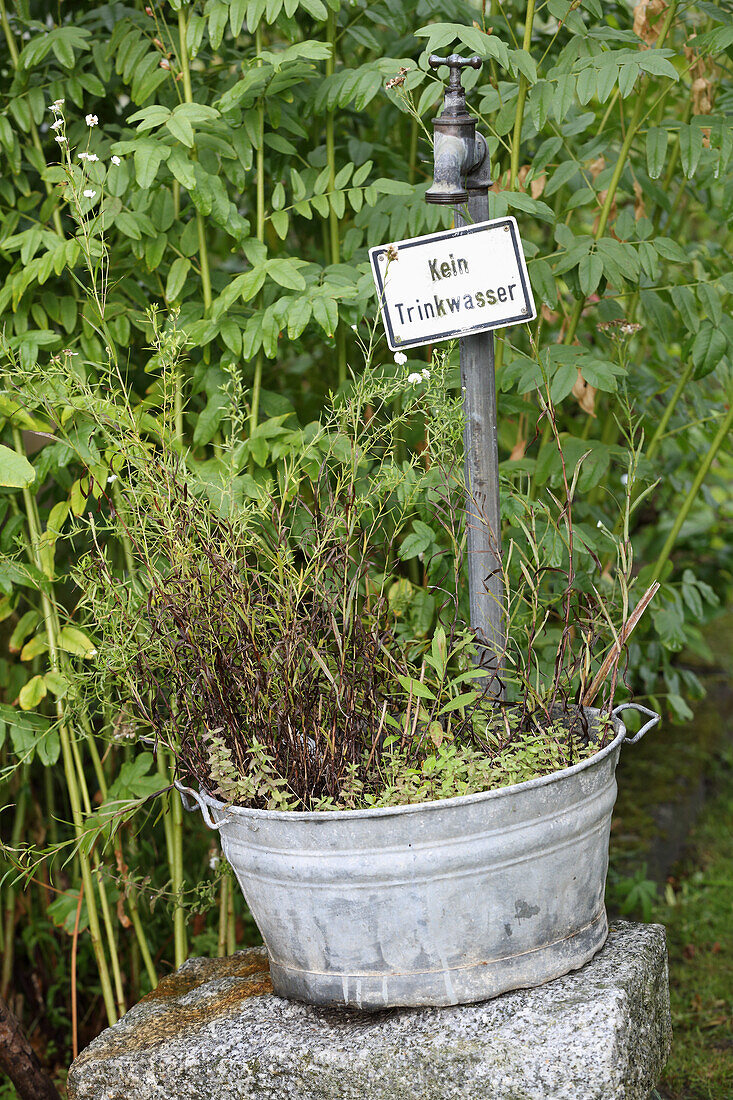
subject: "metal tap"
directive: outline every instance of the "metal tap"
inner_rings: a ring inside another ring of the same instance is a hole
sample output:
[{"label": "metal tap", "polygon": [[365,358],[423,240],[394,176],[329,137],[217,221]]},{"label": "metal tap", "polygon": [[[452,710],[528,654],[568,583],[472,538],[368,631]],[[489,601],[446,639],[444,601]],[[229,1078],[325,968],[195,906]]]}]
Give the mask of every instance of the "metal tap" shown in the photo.
[{"label": "metal tap", "polygon": [[461,83],[461,69],[468,67],[479,69],[483,64],[479,57],[464,58],[456,54],[443,58],[431,54],[428,63],[433,70],[445,65],[450,69],[449,83],[445,91],[443,112],[433,120],[434,138],[434,183],[424,196],[429,203],[459,206],[468,202],[472,190],[490,185],[489,161],[485,139],[476,132],[474,119],[466,109],[465,91]]}]

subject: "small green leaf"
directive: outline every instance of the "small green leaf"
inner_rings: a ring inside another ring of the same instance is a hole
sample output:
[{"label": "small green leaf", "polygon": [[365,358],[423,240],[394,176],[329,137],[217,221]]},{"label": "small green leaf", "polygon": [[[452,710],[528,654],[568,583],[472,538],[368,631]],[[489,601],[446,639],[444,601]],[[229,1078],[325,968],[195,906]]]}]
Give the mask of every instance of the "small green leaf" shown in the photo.
[{"label": "small green leaf", "polygon": [[165,294],[167,302],[173,302],[178,298],[182,290],[185,285],[188,274],[191,268],[191,261],[184,257],[178,257],[171,265],[166,284],[166,289]]},{"label": "small green leaf", "polygon": [[58,698],[62,698],[67,694],[70,687],[70,682],[64,674],[53,671],[49,671],[44,676],[44,681],[47,688],[52,694]]},{"label": "small green leaf", "polygon": [[532,286],[539,294],[542,300],[552,308],[557,302],[557,289],[549,262],[543,259],[536,259],[531,262],[529,268]]},{"label": "small green leaf", "polygon": [[44,633],[36,636],[26,643],[23,647],[20,654],[20,659],[24,662],[31,660],[49,650],[49,646],[46,634]]},{"label": "small green leaf", "polygon": [[8,647],[11,653],[18,653],[23,647],[24,642],[35,628],[40,620],[40,614],[34,610],[29,610],[22,615],[12,632],[8,643]]},{"label": "small green leaf", "polygon": [[45,766],[52,766],[57,763],[60,755],[60,738],[58,730],[50,728],[36,746],[36,751],[41,764]]},{"label": "small green leaf", "polygon": [[94,645],[86,633],[78,628],[67,625],[62,628],[59,637],[59,645],[62,650],[73,655],[88,658],[95,656],[97,651]]},{"label": "small green leaf", "polygon": [[306,284],[303,276],[292,259],[274,259],[267,262],[267,274],[276,282],[287,289],[300,290],[305,289]]},{"label": "small green leaf", "polygon": [[226,394],[221,391],[216,391],[209,398],[206,406],[202,413],[198,416],[193,436],[193,442],[195,447],[207,445],[214,436],[227,410],[228,402]]},{"label": "small green leaf", "polygon": [[273,212],[270,219],[273,228],[281,240],[285,239],[287,235],[289,226],[289,213],[284,210],[278,210]]},{"label": "small green leaf", "polygon": [[424,684],[415,678],[398,675],[398,680],[403,687],[407,692],[411,692],[413,696],[432,701],[435,697],[434,693]]},{"label": "small green leaf", "polygon": [[703,135],[700,127],[681,123],[679,133],[680,159],[684,173],[689,179],[693,176],[699,162],[703,147]]},{"label": "small green leaf", "polygon": [[635,61],[630,63],[622,65],[619,72],[618,84],[621,97],[625,99],[630,95],[633,90],[640,71],[638,64]]},{"label": "small green leaf", "polygon": [[20,691],[18,697],[18,702],[22,710],[27,711],[35,710],[46,694],[47,690],[43,676],[37,674],[23,686]]},{"label": "small green leaf", "polygon": [[578,378],[578,369],[575,363],[565,363],[560,365],[552,380],[550,391],[551,400],[554,404],[558,404],[568,396],[572,390]]},{"label": "small green leaf", "polygon": [[598,286],[603,273],[603,262],[600,256],[595,252],[587,255],[582,258],[579,264],[578,272],[580,287],[584,295],[589,296],[594,293]]},{"label": "small green leaf", "polygon": [[461,708],[472,705],[480,696],[480,692],[473,690],[458,695],[442,708],[439,712],[441,715],[455,710]]},{"label": "small green leaf", "polygon": [[700,379],[711,373],[719,364],[726,352],[727,346],[727,340],[722,330],[707,320],[703,320],[692,347],[692,354],[694,365],[694,379]]},{"label": "small green leaf", "polygon": [[647,134],[646,145],[647,167],[650,178],[655,179],[659,178],[664,167],[668,142],[668,130],[658,127],[651,127]]},{"label": "small green leaf", "polygon": [[33,483],[35,479],[35,470],[26,457],[3,445],[0,445],[0,487],[23,488]]},{"label": "small green leaf", "polygon": [[287,317],[288,321],[288,335],[290,339],[295,339],[301,335],[310,320],[312,309],[312,303],[306,298],[302,297],[300,298],[294,298],[289,308]]},{"label": "small green leaf", "polygon": [[187,147],[191,148],[194,144],[194,133],[190,121],[186,118],[174,113],[165,123],[166,127],[174,137]]},{"label": "small green leaf", "polygon": [[585,105],[591,101],[596,89],[596,73],[593,68],[587,67],[580,73],[577,83],[577,93],[580,104]]},{"label": "small green leaf", "polygon": [[638,63],[643,70],[653,75],[664,76],[677,81],[679,80],[679,75],[674,67],[666,57],[662,56],[660,51],[650,50],[643,51],[639,54]]}]

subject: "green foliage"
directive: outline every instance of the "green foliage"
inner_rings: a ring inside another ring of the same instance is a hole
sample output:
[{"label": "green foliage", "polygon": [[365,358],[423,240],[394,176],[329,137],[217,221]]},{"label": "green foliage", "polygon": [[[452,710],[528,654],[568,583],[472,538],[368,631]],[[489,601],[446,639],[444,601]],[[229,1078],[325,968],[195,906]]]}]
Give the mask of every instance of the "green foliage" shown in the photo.
[{"label": "green foliage", "polygon": [[[365,320],[375,312],[366,246],[442,228],[451,212],[421,201],[430,176],[429,121],[440,101],[441,81],[426,65],[429,52],[462,48],[486,60],[463,79],[495,167],[490,216],[517,212],[541,317],[532,328],[513,329],[496,339],[505,540],[560,569],[568,551],[542,515],[562,486],[562,463],[543,404],[548,383],[566,467],[579,471],[574,506],[576,572],[599,583],[602,600],[619,598],[622,478],[626,476],[638,593],[657,575],[663,586],[630,644],[626,678],[681,720],[700,687],[694,673],[673,663],[682,646],[705,653],[699,625],[729,596],[731,569],[731,458],[718,433],[730,414],[731,356],[731,15],[724,5],[670,3],[657,19],[634,25],[626,5],[551,0],[529,23],[527,6],[421,0],[417,5],[313,0],[201,0],[189,5],[89,3],[49,15],[48,4],[0,2],[5,97],[0,107],[0,304],[3,359],[0,407],[0,628],[10,645],[0,656],[3,839],[21,821],[18,772],[53,837],[75,852],[65,871],[78,884],[108,883],[106,911],[97,885],[85,919],[101,921],[94,963],[86,934],[79,945],[92,1031],[103,1022],[91,1000],[101,995],[108,1020],[141,989],[133,965],[114,973],[114,958],[144,958],[144,936],[115,922],[117,855],[90,848],[100,873],[84,879],[85,826],[106,800],[144,799],[146,790],[114,788],[133,759],[128,716],[108,704],[84,722],[78,688],[98,660],[98,640],[84,634],[70,570],[93,545],[92,515],[101,529],[125,508],[119,489],[123,458],[99,420],[116,414],[104,388],[111,368],[124,378],[129,414],[152,452],[164,438],[161,405],[172,413],[173,437],[199,490],[221,516],[262,498],[311,443],[327,395],[361,367],[361,342],[401,392],[407,375],[431,367],[421,351],[397,370]],[[461,559],[423,455],[427,430],[443,465],[460,431],[449,404],[461,398],[456,372],[447,372],[447,397],[430,421],[416,416],[396,441],[393,470],[382,469],[411,511],[395,542],[385,592],[397,637],[428,653],[441,616],[446,563]],[[155,956],[171,957],[167,902],[175,912],[174,957],[185,955],[186,882],[208,873],[206,852],[182,869],[182,825],[170,803],[142,834],[118,828],[119,856],[151,871],[121,882],[120,914],[139,904]],[[112,576],[130,579],[134,559],[124,537],[107,547]],[[179,319],[166,328],[168,348],[156,347],[150,304]],[[83,399],[55,386],[61,364],[85,386]],[[557,607],[537,657],[544,666],[557,647]],[[635,470],[627,469],[629,409],[644,433],[634,437]],[[451,578],[457,617],[467,618],[465,587]],[[55,931],[45,930],[44,971],[50,975]],[[161,753],[156,772],[162,789],[170,783],[169,762]],[[626,334],[596,327],[612,321],[642,325]],[[510,563],[515,592],[524,578],[516,551]],[[49,1049],[67,1040],[42,1021]],[[19,384],[27,372],[46,375],[37,389]],[[232,430],[240,446],[225,456],[222,445]],[[239,418],[232,428],[228,413],[236,390]],[[26,954],[16,972],[41,964]]]}]

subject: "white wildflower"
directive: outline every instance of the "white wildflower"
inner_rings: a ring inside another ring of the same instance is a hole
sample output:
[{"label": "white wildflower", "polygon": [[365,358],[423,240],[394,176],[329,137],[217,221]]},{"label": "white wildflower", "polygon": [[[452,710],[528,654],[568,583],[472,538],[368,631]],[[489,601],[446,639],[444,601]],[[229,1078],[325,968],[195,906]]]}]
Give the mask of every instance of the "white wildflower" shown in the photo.
[{"label": "white wildflower", "polygon": [[603,527],[604,526],[602,521],[600,520],[598,520],[596,525],[598,529],[602,529]]},{"label": "white wildflower", "polygon": [[408,377],[407,382],[413,384],[418,384],[422,383],[423,379],[422,374],[418,373],[411,373]]},{"label": "white wildflower", "polygon": [[54,113],[59,113],[65,101],[63,98],[57,100],[49,106],[48,110]]},{"label": "white wildflower", "polygon": [[56,131],[63,127],[64,123],[63,118],[58,118],[55,122],[51,124],[50,129]]},{"label": "white wildflower", "polygon": [[85,122],[90,128],[96,126],[98,123],[98,117],[93,114],[87,114],[85,117]]},{"label": "white wildflower", "polygon": [[108,476],[107,480],[107,484],[111,484],[113,483],[118,479],[116,474],[112,474]]},{"label": "white wildflower", "polygon": [[402,352],[397,351],[394,355],[394,362],[399,366],[405,365],[407,361],[407,356]]},{"label": "white wildflower", "polygon": [[97,192],[91,189],[87,189],[83,191],[83,195],[85,198],[92,199],[96,197]]},{"label": "white wildflower", "polygon": [[358,331],[357,329],[357,325],[355,324],[353,324],[350,326],[352,331],[356,333]]},{"label": "white wildflower", "polygon": [[215,870],[219,867],[220,858],[219,853],[213,852],[210,857],[209,862],[209,866],[211,870]]},{"label": "white wildflower", "polygon": [[424,380],[427,381],[429,380],[431,376],[431,372],[426,368],[424,368],[421,373]]},{"label": "white wildflower", "polygon": [[58,135],[55,137],[55,141],[60,144],[62,144],[66,143],[66,137],[62,135]]},{"label": "white wildflower", "polygon": [[621,484],[625,486],[628,484],[628,474],[625,474],[621,475]]},{"label": "white wildflower", "polygon": [[119,166],[121,163],[121,157],[115,155],[111,157],[111,163],[116,166]]}]

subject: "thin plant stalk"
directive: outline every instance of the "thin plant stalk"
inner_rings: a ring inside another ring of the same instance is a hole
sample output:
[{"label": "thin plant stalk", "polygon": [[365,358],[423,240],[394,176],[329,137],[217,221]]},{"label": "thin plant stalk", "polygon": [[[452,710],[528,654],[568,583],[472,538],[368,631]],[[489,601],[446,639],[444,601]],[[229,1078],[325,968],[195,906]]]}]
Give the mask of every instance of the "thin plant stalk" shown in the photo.
[{"label": "thin plant stalk", "polygon": [[227,907],[227,955],[233,955],[236,951],[236,922],[234,908],[234,892],[230,887],[228,892]]},{"label": "thin plant stalk", "polygon": [[224,874],[222,878],[219,905],[218,939],[217,948],[217,957],[225,957],[227,953],[227,930],[228,908],[228,898],[230,887],[230,879],[228,874]]},{"label": "thin plant stalk", "polygon": [[709,471],[711,466],[733,425],[733,400],[731,400],[726,414],[701,464],[655,564],[652,575],[653,580],[660,579],[684,523],[698,495],[700,489]]},{"label": "thin plant stalk", "polygon": [[672,415],[694,371],[694,363],[691,355],[671,397],[667,403],[650,441],[647,451],[647,458],[651,459],[655,453],[665,433]]},{"label": "thin plant stalk", "polygon": [[[332,201],[336,188],[335,184],[336,170],[335,147],[335,111],[329,110],[326,115],[326,151],[329,170],[329,194]],[[338,216],[331,200],[329,215],[329,224],[330,262],[335,265],[340,263],[340,229]],[[326,64],[326,78],[335,72],[336,52],[336,13],[329,9],[327,21],[327,40],[331,48]],[[342,323],[338,323],[336,333],[338,376],[339,386],[346,381],[346,357],[345,334]]]},{"label": "thin plant stalk", "polygon": [[[521,72],[519,83],[512,143],[510,165],[510,173],[509,190],[515,190],[518,176],[522,130],[525,104],[528,86],[527,77]],[[535,9],[535,0],[528,0],[525,21],[525,26],[522,47],[526,53],[530,51]]]},{"label": "thin plant stalk", "polygon": [[[174,955],[176,968],[184,964],[187,957],[187,942],[185,912],[182,906],[183,880],[183,856],[182,833],[183,825],[182,806],[178,794],[170,794],[169,799],[168,810],[163,816],[164,828],[172,892],[174,896]],[[165,750],[159,744],[157,754],[157,762],[158,772],[166,787],[171,784],[171,774]]]},{"label": "thin plant stalk", "polygon": [[[208,316],[212,303],[212,291],[205,222],[201,212],[197,207],[195,213],[197,232],[200,273],[204,311],[204,315]],[[179,52],[179,61],[183,87],[184,101],[189,104],[194,102],[189,61],[187,37],[188,24],[187,13],[188,9],[184,5],[178,12]],[[184,404],[182,371],[179,363],[175,370],[174,412],[177,437],[181,437],[183,433],[183,410]]]},{"label": "thin plant stalk", "polygon": [[[127,895],[127,906],[140,953],[152,989],[156,988],[159,980],[139,911],[136,888],[134,884],[128,884]],[[132,832],[130,844],[133,856],[137,856],[137,849],[135,836]],[[122,849],[122,841],[120,837],[119,846],[119,867],[124,868],[124,859]]]},{"label": "thin plant stalk", "polygon": [[[16,908],[16,892],[12,883],[7,883],[4,906],[3,939],[4,938],[2,968],[0,979],[0,998],[7,999],[13,975]],[[13,850],[17,850],[24,832],[28,795],[28,785],[26,777],[26,766],[22,766],[18,777],[19,785],[10,843]]]},{"label": "thin plant stalk", "polygon": [[186,914],[183,905],[184,876],[183,865],[183,808],[180,798],[176,793],[171,795],[171,804],[174,864],[173,890],[175,895],[174,928],[174,955],[176,968],[181,967],[188,957],[188,951],[186,921]]},{"label": "thin plant stalk", "polygon": [[113,922],[105,885],[103,878],[103,869],[99,857],[94,853],[94,867],[97,878],[99,895],[110,955],[114,984],[117,1009],[120,1016],[125,1015],[126,1007],[119,956],[119,952],[115,934],[115,926]]},{"label": "thin plant stalk", "polygon": [[[78,853],[82,879],[86,893],[90,936],[99,974],[103,999],[108,1020],[111,1025],[117,1022],[117,1012],[110,974],[103,943],[89,857],[80,846]],[[80,791],[72,747],[72,739],[67,723],[62,699],[57,698],[55,704],[64,769],[76,838],[80,839],[83,832],[83,817]],[[52,670],[58,674],[61,668],[58,621],[52,598],[48,591],[41,589],[40,593],[49,649],[49,660]],[[42,571],[44,566],[39,553],[40,532],[35,503],[28,488],[24,487],[22,492],[30,539],[31,552],[35,566]],[[18,454],[25,456],[21,433],[18,427],[13,427],[14,448]]]},{"label": "thin plant stalk", "polygon": [[77,960],[79,928],[84,889],[83,882],[80,887],[75,918],[72,940],[70,980],[71,1000],[72,1035],[72,1053],[74,1060],[78,1055],[78,1024],[77,1001]]},{"label": "thin plant stalk", "polygon": [[[182,79],[184,101],[189,104],[194,102],[189,61],[187,40],[188,20],[186,7],[182,7],[178,13],[179,49],[179,60]],[[196,217],[202,290],[205,314],[209,312],[212,302],[212,292],[208,252],[204,219],[200,211],[196,208]]]},{"label": "thin plant stalk", "polygon": [[[264,100],[261,98],[258,104],[258,142],[256,166],[256,238],[264,244],[265,226],[265,165],[264,132],[265,111]],[[263,353],[261,345],[257,353],[250,406],[250,435],[252,435],[259,421],[259,409],[263,364]],[[255,33],[255,48],[258,66],[262,65],[261,57],[262,45],[261,23],[258,23]],[[262,308],[263,296],[261,291],[258,297],[258,307]]]}]

